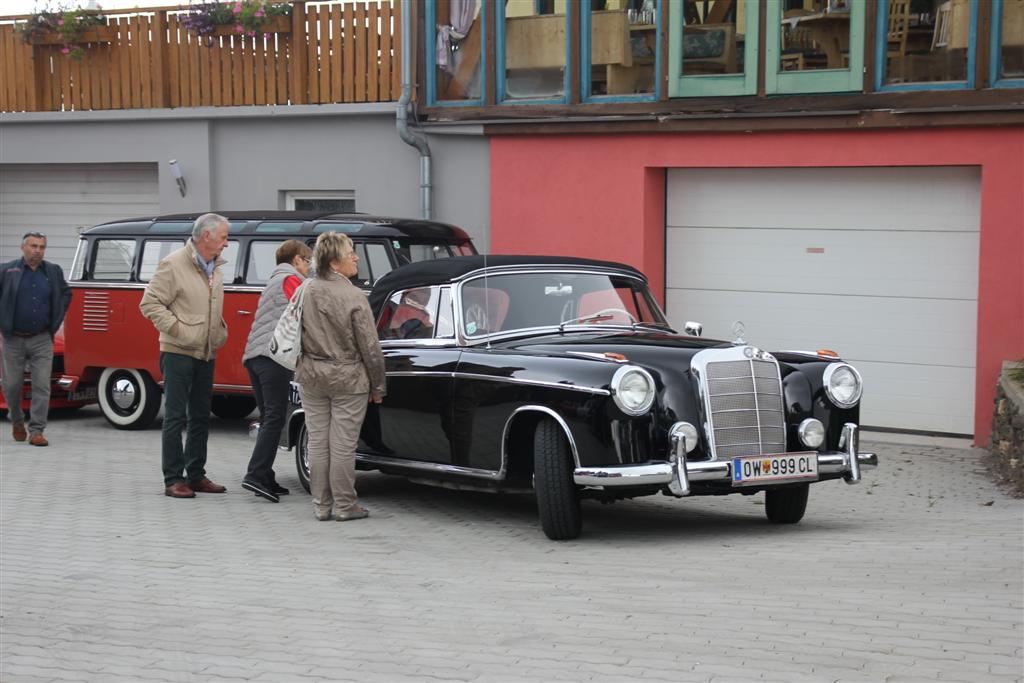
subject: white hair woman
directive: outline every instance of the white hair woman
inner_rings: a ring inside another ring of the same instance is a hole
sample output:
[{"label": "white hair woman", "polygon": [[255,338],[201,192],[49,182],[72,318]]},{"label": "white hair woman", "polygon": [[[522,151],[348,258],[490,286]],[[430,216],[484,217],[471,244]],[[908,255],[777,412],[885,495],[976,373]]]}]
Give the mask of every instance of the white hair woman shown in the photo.
[{"label": "white hair woman", "polygon": [[358,273],[358,258],[347,235],[330,232],[318,236],[314,251],[316,277],[306,285],[302,314],[302,349],[296,368],[296,379],[300,385],[309,439],[310,484],[315,517],[322,521],[330,519],[332,512],[337,522],[366,518],[370,512],[358,504],[355,486],[355,451],[368,402],[381,403],[386,392],[384,360],[366,295],[349,280]]}]

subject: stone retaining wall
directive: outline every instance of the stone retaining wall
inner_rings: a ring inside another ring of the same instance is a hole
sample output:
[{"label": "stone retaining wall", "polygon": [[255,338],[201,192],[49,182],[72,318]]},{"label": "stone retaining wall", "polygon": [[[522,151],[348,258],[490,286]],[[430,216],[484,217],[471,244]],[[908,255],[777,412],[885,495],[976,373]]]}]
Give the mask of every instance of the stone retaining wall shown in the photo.
[{"label": "stone retaining wall", "polygon": [[990,462],[992,470],[1002,482],[1008,484],[1017,495],[1024,496],[1024,386],[1010,378],[1009,373],[1018,364],[1014,362],[1005,362],[997,384],[990,449],[991,457]]}]

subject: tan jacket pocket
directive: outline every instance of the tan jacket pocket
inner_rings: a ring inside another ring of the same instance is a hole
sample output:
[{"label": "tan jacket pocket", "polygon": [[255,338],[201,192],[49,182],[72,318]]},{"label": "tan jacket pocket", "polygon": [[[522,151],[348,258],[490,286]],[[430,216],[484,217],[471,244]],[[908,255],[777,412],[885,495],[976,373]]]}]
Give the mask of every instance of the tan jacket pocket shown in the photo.
[{"label": "tan jacket pocket", "polygon": [[183,348],[199,350],[206,348],[207,320],[203,317],[183,314],[178,316],[178,321],[172,331],[172,342]]}]

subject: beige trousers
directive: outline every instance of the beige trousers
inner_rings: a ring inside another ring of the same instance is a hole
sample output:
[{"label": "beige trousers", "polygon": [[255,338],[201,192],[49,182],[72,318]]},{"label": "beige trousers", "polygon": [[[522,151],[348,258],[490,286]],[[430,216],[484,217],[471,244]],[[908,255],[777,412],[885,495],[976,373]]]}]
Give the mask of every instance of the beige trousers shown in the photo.
[{"label": "beige trousers", "polygon": [[357,497],[355,487],[355,452],[369,397],[367,393],[334,395],[320,394],[303,386],[302,399],[309,436],[308,451],[312,500],[315,512],[322,513],[334,510],[335,514],[350,510],[356,505]]}]

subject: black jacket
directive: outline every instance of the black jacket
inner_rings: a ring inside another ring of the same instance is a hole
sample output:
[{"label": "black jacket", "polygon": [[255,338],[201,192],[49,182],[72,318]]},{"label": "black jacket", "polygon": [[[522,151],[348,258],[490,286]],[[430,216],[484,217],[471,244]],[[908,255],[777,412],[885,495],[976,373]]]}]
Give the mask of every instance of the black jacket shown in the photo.
[{"label": "black jacket", "polygon": [[[25,265],[22,257],[0,265],[0,333],[8,337],[14,333],[14,320],[18,290]],[[51,293],[49,331],[52,337],[60,327],[72,298],[72,292],[59,265],[43,260],[40,266],[50,283]]]}]

